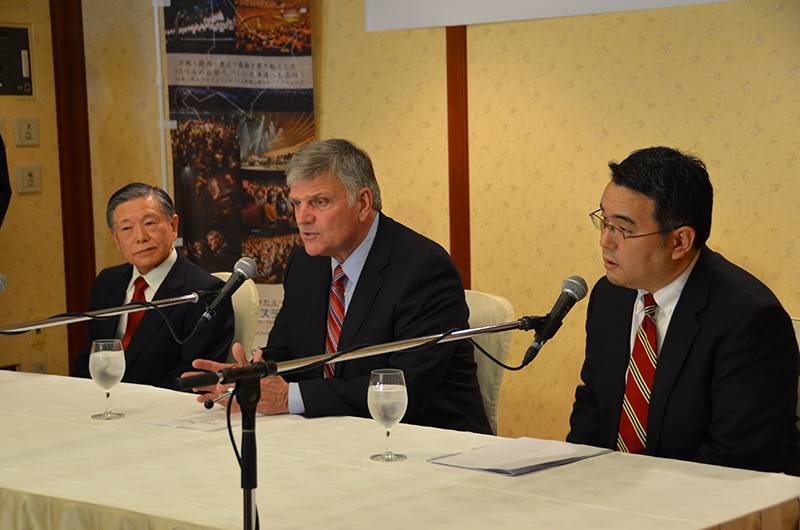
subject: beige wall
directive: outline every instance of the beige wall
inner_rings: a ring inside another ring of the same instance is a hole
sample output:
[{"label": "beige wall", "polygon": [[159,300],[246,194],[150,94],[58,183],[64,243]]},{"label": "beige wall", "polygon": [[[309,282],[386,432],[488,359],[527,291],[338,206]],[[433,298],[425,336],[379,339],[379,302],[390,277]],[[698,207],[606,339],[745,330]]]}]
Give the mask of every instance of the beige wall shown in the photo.
[{"label": "beige wall", "polygon": [[[590,285],[603,274],[596,234],[586,215],[597,207],[608,173],[606,163],[641,147],[662,143],[690,151],[707,161],[717,195],[710,245],[767,282],[793,315],[800,315],[800,289],[795,287],[799,184],[796,177],[800,138],[800,100],[798,92],[800,3],[742,0],[735,2],[614,14],[471,26],[468,31],[473,288],[507,296],[520,316],[547,313],[558,295],[563,279],[572,274],[582,275]],[[448,247],[445,33],[444,28],[365,33],[362,0],[312,0],[316,120],[318,138],[349,137],[372,154],[384,193],[385,212]],[[121,261],[103,223],[103,207],[110,193],[130,180],[161,182],[152,3],[84,0],[84,10],[98,269]],[[63,279],[53,274],[62,262],[58,186],[47,186],[41,197],[13,197],[9,217],[0,230],[0,272],[9,277],[9,290],[0,295],[3,321],[26,320],[37,295],[54,299],[48,314],[63,310]],[[500,433],[563,439],[582,357],[585,300],[568,316],[561,331],[524,372],[506,374],[501,399]],[[52,91],[45,97],[40,74],[38,106],[0,99],[0,116],[16,112],[54,114]],[[35,0],[10,13],[3,9],[0,18],[46,26],[46,0]],[[57,174],[54,120],[50,140],[35,152],[52,176]],[[515,331],[511,361],[518,363],[532,336]],[[37,69],[49,58],[49,40],[37,48]],[[14,349],[21,338],[0,340]]]},{"label": "beige wall", "polygon": [[381,188],[385,213],[449,248],[446,70],[445,28],[366,33],[363,0],[327,0],[320,2],[312,0],[316,121],[318,139],[338,137],[352,140],[371,155]]},{"label": "beige wall", "polygon": [[[0,325],[4,326],[42,319],[66,311],[65,284],[63,273],[63,239],[61,223],[61,200],[51,36],[48,0],[22,1],[0,0],[0,25],[27,25],[32,29],[34,97],[0,96],[0,116],[4,120],[3,134],[6,146],[13,193],[0,233],[0,273],[7,277],[8,287],[0,296]],[[67,373],[67,329],[62,326],[45,329],[42,333],[44,344],[31,345],[31,334],[0,337],[0,367],[19,365],[23,371],[31,371],[31,362],[45,360],[49,373]],[[43,193],[19,195],[16,190],[16,164],[41,164]],[[40,146],[14,146],[14,120],[15,116],[35,116],[39,119]]]},{"label": "beige wall", "polygon": [[[716,193],[712,232],[709,245],[769,284],[792,315],[800,315],[799,265],[796,258],[800,228],[798,160],[800,153],[800,60],[800,3],[753,0],[685,7],[469,27],[473,287],[509,297],[519,316],[549,312],[565,277],[577,273],[591,285],[603,274],[597,234],[586,215],[597,208],[608,177],[607,161],[626,157],[632,150],[653,145],[668,145],[692,152],[706,161]],[[526,370],[506,374],[501,396],[500,433],[564,439],[582,359],[585,300],[566,319],[563,328]],[[517,332],[512,348],[512,361],[519,361],[532,337]]]},{"label": "beige wall", "polygon": [[105,218],[105,206],[111,194],[128,183],[139,181],[162,187],[158,102],[155,34],[152,2],[144,0],[129,2],[98,0],[82,0],[84,27],[93,193],[96,263],[97,270],[124,262],[112,240]]}]

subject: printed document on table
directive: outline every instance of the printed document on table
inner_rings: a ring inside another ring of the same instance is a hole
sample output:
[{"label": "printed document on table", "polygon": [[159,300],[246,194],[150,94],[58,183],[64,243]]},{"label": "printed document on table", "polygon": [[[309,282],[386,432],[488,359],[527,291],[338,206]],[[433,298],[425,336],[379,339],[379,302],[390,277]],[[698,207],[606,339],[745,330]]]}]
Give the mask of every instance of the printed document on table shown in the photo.
[{"label": "printed document on table", "polygon": [[551,440],[545,440],[523,437],[508,440],[466,452],[430,460],[430,462],[443,465],[485,471],[514,476],[562,465],[611,452],[611,450],[602,448]]}]

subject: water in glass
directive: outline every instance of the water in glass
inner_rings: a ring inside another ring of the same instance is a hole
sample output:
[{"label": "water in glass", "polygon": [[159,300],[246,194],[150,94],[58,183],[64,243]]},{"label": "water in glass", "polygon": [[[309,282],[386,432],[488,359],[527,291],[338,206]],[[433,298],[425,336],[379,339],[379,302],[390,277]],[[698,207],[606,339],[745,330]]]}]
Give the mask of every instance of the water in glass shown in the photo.
[{"label": "water in glass", "polygon": [[371,460],[387,462],[401,461],[407,459],[405,455],[393,453],[388,444],[388,438],[393,427],[399,423],[405,413],[407,406],[407,394],[403,372],[397,369],[381,369],[372,371],[369,384],[367,400],[370,413],[373,418],[386,432],[387,440],[387,446],[384,452],[370,456]]},{"label": "water in glass", "polygon": [[95,340],[92,345],[89,362],[89,370],[92,378],[96,384],[106,391],[106,408],[104,412],[92,415],[92,419],[107,420],[123,418],[125,414],[112,412],[109,406],[110,391],[121,381],[125,371],[125,359],[121,341],[114,339],[109,340]]}]

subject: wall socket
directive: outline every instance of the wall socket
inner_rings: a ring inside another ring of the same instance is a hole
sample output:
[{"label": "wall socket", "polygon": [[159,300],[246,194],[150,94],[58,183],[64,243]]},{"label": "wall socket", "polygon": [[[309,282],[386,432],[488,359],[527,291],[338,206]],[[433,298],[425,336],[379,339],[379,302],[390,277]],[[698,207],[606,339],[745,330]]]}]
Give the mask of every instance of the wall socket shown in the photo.
[{"label": "wall socket", "polygon": [[31,371],[34,373],[47,374],[47,364],[45,358],[37,361],[33,361],[31,365]]},{"label": "wall socket", "polygon": [[17,189],[20,194],[27,193],[42,193],[42,181],[41,166],[37,163],[31,164],[16,164],[17,174]]}]

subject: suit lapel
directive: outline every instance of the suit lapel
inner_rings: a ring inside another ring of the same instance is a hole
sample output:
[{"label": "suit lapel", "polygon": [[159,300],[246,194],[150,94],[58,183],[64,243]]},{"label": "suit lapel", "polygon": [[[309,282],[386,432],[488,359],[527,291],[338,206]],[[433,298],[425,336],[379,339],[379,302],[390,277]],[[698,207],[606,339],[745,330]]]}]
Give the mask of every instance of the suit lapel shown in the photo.
[{"label": "suit lapel", "polygon": [[[100,308],[105,309],[115,308],[123,306],[127,287],[129,285],[133,271],[133,266],[129,264],[124,264],[127,266],[123,267],[109,269],[118,272],[112,272],[110,276],[110,281],[103,282],[100,304]],[[119,325],[120,316],[115,316],[107,319],[95,321],[98,328],[97,337],[105,337],[112,338],[116,336]]]},{"label": "suit lapel", "polygon": [[609,424],[607,445],[611,447],[615,447],[626,382],[626,376],[630,360],[631,351],[630,346],[630,332],[632,324],[632,314],[637,295],[636,290],[613,286],[609,300],[610,304],[594,309],[604,314],[599,319],[603,333],[599,334],[603,343],[597,347],[608,353],[604,361],[597,364],[597,376],[594,384],[598,387],[598,395],[607,397],[611,413],[607,420]]},{"label": "suit lapel", "polygon": [[380,213],[380,218],[377,233],[359,278],[356,289],[349,304],[339,339],[339,350],[350,347],[369,313],[384,281],[382,272],[388,264],[390,252],[394,235],[394,224],[392,220]]},{"label": "suit lapel", "polygon": [[[162,326],[165,326],[164,317],[168,318],[174,310],[174,306],[161,308],[164,318],[157,310],[152,309],[145,312],[139,325],[126,350],[126,362],[132,364],[141,353],[145,351],[149,344],[155,337]],[[178,296],[176,291],[184,286],[185,274],[188,261],[182,254],[178,252],[178,258],[155,294],[153,300],[161,300]],[[178,337],[184,339],[186,337]]]},{"label": "suit lapel", "polygon": [[648,454],[652,454],[658,446],[666,406],[671,392],[693,343],[700,330],[700,325],[697,320],[697,314],[707,305],[711,280],[714,270],[710,249],[704,248],[684,287],[672,317],[658,357],[658,363],[654,378],[648,416]]}]

